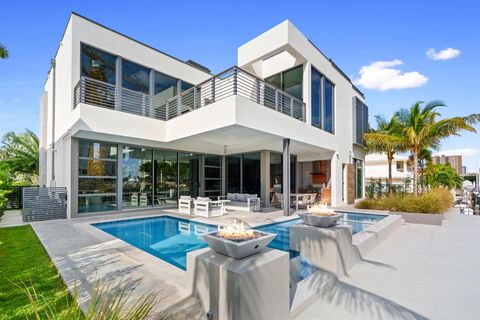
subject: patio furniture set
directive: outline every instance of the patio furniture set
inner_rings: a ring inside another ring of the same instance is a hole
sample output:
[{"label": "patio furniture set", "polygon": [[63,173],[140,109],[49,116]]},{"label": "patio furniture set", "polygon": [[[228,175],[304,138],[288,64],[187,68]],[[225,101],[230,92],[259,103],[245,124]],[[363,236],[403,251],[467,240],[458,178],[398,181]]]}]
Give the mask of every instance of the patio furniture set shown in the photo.
[{"label": "patio furniture set", "polygon": [[[290,193],[291,201],[291,206],[295,208],[296,211],[300,209],[304,209],[316,203],[317,194],[315,193],[292,193],[291,195]],[[283,193],[275,193],[273,197],[273,203],[279,204],[282,209],[283,207]]]},{"label": "patio furniture set", "polygon": [[260,210],[261,201],[257,194],[249,194],[229,193],[225,196],[218,196],[217,200],[213,200],[207,197],[198,197],[195,199],[190,196],[180,196],[178,207],[179,213],[204,217],[211,217],[220,216],[228,213],[228,210],[237,211],[255,212]]}]

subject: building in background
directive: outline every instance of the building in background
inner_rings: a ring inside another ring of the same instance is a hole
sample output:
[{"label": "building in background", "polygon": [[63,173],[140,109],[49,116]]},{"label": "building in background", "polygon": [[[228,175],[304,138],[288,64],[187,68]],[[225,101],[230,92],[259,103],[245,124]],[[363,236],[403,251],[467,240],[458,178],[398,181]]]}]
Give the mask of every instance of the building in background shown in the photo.
[{"label": "building in background", "polygon": [[[376,153],[366,155],[365,160],[365,183],[369,185],[372,181],[381,179],[385,184],[388,178],[388,162],[387,158],[385,154]],[[392,184],[399,185],[404,185],[407,179],[412,179],[413,175],[408,166],[408,157],[403,156],[399,155],[395,155],[392,164]]]},{"label": "building in background", "polygon": [[432,163],[435,164],[449,164],[456,170],[459,175],[462,175],[464,172],[462,162],[462,155],[451,155],[447,156],[443,155],[436,155],[432,156]]}]

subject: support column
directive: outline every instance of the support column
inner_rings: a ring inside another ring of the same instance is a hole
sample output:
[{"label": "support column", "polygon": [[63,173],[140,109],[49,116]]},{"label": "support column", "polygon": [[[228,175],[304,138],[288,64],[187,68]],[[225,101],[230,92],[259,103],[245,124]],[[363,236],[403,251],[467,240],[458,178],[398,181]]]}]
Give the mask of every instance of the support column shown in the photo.
[{"label": "support column", "polygon": [[263,202],[263,206],[265,207],[269,207],[270,205],[270,151],[265,150],[261,152],[261,160],[260,177],[261,181],[260,182],[261,188],[260,197]]},{"label": "support column", "polygon": [[227,191],[227,187],[226,182],[227,184],[227,178],[226,173],[227,175],[226,164],[226,156],[222,156],[221,159],[221,195],[226,195]]},{"label": "support column", "polygon": [[283,212],[284,216],[290,216],[290,176],[291,178],[290,171],[290,139],[283,139],[283,167],[282,176],[283,198]]}]

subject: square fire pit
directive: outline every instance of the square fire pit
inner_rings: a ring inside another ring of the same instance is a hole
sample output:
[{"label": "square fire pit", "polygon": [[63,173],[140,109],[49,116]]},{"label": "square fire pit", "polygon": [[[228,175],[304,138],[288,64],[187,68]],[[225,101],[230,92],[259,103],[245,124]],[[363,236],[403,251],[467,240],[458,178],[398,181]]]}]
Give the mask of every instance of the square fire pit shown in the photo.
[{"label": "square fire pit", "polygon": [[338,214],[333,210],[328,208],[326,204],[321,203],[317,203],[307,209],[307,212],[300,213],[298,214],[306,225],[321,227],[327,228],[334,225],[342,218],[342,214]]},{"label": "square fire pit", "polygon": [[303,222],[307,225],[322,227],[327,228],[332,226],[336,224],[342,217],[342,215],[326,215],[324,216],[316,215],[309,213],[299,213],[298,215],[302,218]]},{"label": "square fire pit", "polygon": [[247,229],[244,227],[243,223],[237,225],[229,225],[223,229],[205,234],[204,237],[210,248],[219,253],[237,259],[241,259],[255,254],[261,251],[268,246],[268,245],[276,236],[276,234]]}]

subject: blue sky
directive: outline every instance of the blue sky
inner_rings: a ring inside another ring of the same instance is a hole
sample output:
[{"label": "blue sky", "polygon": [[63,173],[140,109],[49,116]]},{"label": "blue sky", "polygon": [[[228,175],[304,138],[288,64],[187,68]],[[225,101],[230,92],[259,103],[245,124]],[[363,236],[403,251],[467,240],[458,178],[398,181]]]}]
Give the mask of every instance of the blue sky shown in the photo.
[{"label": "blue sky", "polygon": [[[371,116],[378,114],[389,116],[400,107],[407,107],[417,100],[441,99],[450,107],[442,109],[442,116],[462,115],[480,111],[479,94],[480,54],[480,5],[475,1],[290,1],[169,1],[81,1],[5,1],[0,12],[0,41],[9,49],[11,57],[0,62],[0,135],[12,130],[17,132],[27,128],[38,131],[38,111],[39,99],[48,69],[71,11],[79,13],[181,59],[192,59],[211,68],[214,73],[235,64],[237,47],[284,20],[289,19],[349,76],[360,81],[359,88],[365,93]],[[446,140],[442,146],[442,153],[461,152],[469,170],[477,170],[480,164],[480,135],[466,134]],[[433,60],[425,54],[430,47],[439,52],[447,47],[460,51],[459,56],[446,60]]]}]

